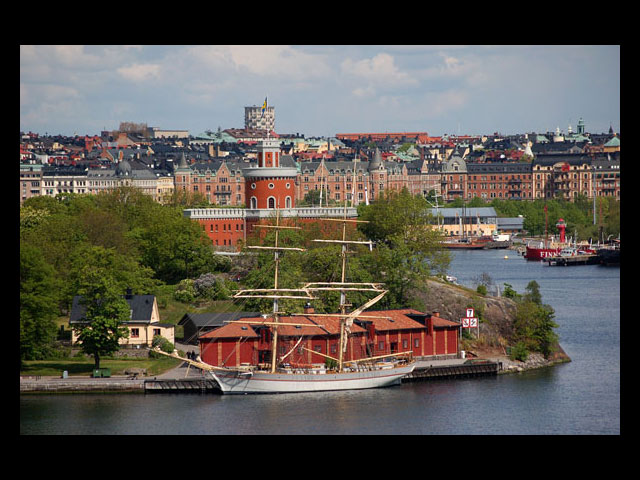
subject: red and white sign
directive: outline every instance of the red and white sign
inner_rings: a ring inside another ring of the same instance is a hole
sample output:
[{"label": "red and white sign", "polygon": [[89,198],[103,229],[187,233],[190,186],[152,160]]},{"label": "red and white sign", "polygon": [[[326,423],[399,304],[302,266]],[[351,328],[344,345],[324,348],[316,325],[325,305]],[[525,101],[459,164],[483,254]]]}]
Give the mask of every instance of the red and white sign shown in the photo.
[{"label": "red and white sign", "polygon": [[475,317],[474,314],[475,313],[473,308],[467,308],[466,311],[466,317],[461,318],[462,324],[462,328],[478,328],[478,318]]}]

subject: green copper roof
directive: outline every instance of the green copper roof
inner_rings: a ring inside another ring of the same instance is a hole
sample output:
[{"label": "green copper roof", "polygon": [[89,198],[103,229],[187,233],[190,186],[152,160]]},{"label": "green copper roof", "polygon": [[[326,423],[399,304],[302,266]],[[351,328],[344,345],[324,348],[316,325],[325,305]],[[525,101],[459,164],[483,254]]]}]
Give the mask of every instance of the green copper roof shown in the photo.
[{"label": "green copper roof", "polygon": [[620,146],[620,140],[616,135],[610,140],[604,144],[604,146],[609,147],[615,147]]}]

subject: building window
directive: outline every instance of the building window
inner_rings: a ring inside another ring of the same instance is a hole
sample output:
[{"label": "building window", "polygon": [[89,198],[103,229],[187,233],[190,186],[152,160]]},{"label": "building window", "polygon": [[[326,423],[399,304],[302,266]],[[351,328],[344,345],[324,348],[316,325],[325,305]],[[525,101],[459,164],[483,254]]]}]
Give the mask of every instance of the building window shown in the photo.
[{"label": "building window", "polygon": [[285,199],[285,208],[291,208],[291,197],[287,196]]},{"label": "building window", "polygon": [[255,197],[251,197],[250,200],[250,208],[253,209],[257,209],[257,198]]},{"label": "building window", "polygon": [[276,208],[275,199],[274,197],[269,197],[268,200],[268,204],[267,208],[271,209],[275,209]]},{"label": "building window", "polygon": [[131,328],[131,337],[134,338],[139,338],[139,328]]}]

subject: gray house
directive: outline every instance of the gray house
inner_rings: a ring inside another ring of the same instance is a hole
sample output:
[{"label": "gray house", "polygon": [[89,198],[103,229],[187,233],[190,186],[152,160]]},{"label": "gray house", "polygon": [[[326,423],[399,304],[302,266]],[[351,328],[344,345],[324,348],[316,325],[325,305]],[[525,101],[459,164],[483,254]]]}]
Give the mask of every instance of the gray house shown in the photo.
[{"label": "gray house", "polygon": [[177,324],[184,327],[184,343],[197,344],[200,336],[210,331],[225,325],[227,321],[232,321],[244,318],[261,317],[261,312],[228,312],[224,313],[204,313],[200,314],[190,313],[186,313]]}]

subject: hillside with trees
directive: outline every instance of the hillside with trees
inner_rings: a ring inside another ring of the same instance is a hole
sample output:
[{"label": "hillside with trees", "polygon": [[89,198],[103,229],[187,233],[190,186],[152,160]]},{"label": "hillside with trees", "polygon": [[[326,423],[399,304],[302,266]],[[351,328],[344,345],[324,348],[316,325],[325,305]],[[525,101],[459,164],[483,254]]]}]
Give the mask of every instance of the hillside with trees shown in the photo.
[{"label": "hillside with trees", "polygon": [[51,353],[56,333],[55,318],[69,313],[73,296],[97,287],[97,280],[109,283],[109,291],[124,293],[128,287],[135,294],[155,294],[159,286],[177,283],[186,278],[195,278],[203,274],[228,271],[230,267],[229,259],[212,254],[211,243],[198,224],[183,216],[181,206],[160,205],[150,197],[133,188],[125,187],[96,195],[59,195],[54,198],[44,196],[29,198],[20,209],[20,345],[21,359],[40,359]]}]

